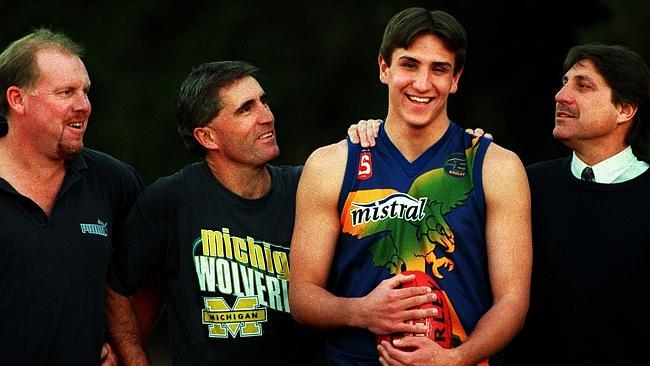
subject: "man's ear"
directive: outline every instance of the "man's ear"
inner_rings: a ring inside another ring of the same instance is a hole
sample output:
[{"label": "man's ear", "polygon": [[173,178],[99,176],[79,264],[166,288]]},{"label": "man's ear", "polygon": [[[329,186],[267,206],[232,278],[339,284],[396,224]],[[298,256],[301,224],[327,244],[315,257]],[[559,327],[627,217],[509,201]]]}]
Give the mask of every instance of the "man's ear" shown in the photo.
[{"label": "man's ear", "polygon": [[633,120],[638,108],[637,104],[627,103],[620,103],[617,107],[618,112],[617,121],[618,124],[628,122]]},{"label": "man's ear", "polygon": [[463,69],[461,67],[455,75],[453,75],[452,84],[450,90],[450,94],[453,94],[457,92],[458,88],[459,80],[461,76]]},{"label": "man's ear", "polygon": [[387,73],[389,69],[389,66],[381,54],[380,53],[378,57],[379,77],[380,81],[384,84],[387,84]]},{"label": "man's ear", "polygon": [[207,150],[219,150],[219,145],[215,132],[211,127],[206,125],[206,126],[194,128],[193,132],[194,138]]},{"label": "man's ear", "polygon": [[26,94],[25,90],[16,86],[10,86],[6,91],[6,97],[8,104],[9,110],[13,110],[16,114],[23,114],[25,110],[25,98]]}]

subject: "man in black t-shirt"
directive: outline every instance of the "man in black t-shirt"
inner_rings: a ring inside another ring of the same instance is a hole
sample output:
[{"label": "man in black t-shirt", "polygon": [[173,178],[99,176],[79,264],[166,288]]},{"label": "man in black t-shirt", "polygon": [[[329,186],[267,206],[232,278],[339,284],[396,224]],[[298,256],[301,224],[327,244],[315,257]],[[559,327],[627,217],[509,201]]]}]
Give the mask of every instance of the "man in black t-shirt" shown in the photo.
[{"label": "man in black t-shirt", "polygon": [[295,195],[301,167],[274,166],[267,164],[279,154],[272,114],[264,91],[254,76],[255,67],[239,60],[203,64],[193,70],[182,85],[177,102],[178,129],[188,149],[202,157],[202,161],[187,166],[172,176],[161,178],[145,190],[136,203],[118,237],[109,279],[108,313],[109,329],[124,364],[148,364],[130,304],[127,297],[153,276],[161,276],[168,298],[168,315],[173,365],[250,365],[264,363],[276,365],[324,364],[323,341],[317,333],[297,325],[291,317],[288,298],[288,283],[290,276],[288,257],[294,218]]}]

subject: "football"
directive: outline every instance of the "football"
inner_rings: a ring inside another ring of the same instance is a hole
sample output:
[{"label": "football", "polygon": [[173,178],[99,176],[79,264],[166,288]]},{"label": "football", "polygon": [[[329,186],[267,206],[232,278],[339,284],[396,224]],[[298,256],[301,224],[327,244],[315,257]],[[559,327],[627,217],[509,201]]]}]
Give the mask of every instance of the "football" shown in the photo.
[{"label": "football", "polygon": [[406,271],[401,273],[405,275],[414,274],[416,279],[408,283],[402,285],[403,288],[412,287],[430,287],[433,293],[437,295],[436,301],[429,303],[422,304],[418,308],[422,309],[429,308],[438,308],[438,314],[434,317],[408,321],[414,324],[425,324],[428,329],[427,334],[400,333],[396,333],[385,335],[376,335],[376,341],[378,345],[383,340],[390,342],[394,340],[402,338],[406,336],[426,336],[440,345],[445,348],[452,348],[452,327],[450,310],[442,290],[434,280],[430,276],[423,272],[419,271]]}]

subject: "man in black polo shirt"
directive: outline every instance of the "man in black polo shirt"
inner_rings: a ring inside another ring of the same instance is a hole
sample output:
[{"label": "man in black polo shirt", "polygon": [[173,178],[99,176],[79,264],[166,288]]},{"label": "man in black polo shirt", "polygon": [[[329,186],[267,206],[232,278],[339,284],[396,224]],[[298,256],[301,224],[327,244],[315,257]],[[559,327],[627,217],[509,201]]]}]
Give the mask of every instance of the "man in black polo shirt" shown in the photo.
[{"label": "man in black polo shirt", "polygon": [[91,111],[88,93],[90,82],[86,69],[80,58],[81,48],[64,35],[40,29],[10,44],[0,55],[0,113],[8,122],[0,124],[0,295],[0,365],[97,365],[101,357],[105,365],[117,364],[105,343],[104,298],[106,273],[112,248],[111,243],[112,234],[125,216],[142,187],[142,181],[131,167],[107,155],[84,147],[83,138]]}]

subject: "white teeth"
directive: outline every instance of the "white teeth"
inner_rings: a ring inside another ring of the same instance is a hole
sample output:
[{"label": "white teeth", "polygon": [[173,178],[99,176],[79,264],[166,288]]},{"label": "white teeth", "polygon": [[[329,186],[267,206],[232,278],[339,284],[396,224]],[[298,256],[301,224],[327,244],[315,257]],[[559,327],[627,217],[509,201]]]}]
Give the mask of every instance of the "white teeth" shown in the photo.
[{"label": "white teeth", "polygon": [[273,136],[273,134],[274,133],[270,132],[265,134],[259,137],[262,139],[269,138]]},{"label": "white teeth", "polygon": [[416,102],[423,103],[427,103],[431,101],[431,98],[422,97],[412,96],[408,96],[410,100],[412,100]]},{"label": "white teeth", "polygon": [[82,123],[73,123],[69,125],[72,127],[78,129],[82,127]]}]

